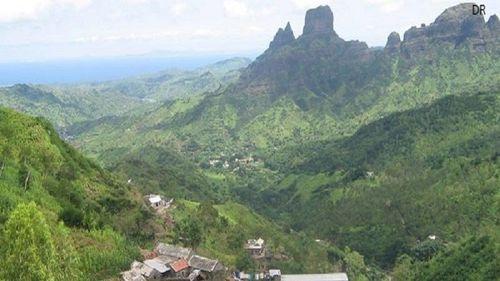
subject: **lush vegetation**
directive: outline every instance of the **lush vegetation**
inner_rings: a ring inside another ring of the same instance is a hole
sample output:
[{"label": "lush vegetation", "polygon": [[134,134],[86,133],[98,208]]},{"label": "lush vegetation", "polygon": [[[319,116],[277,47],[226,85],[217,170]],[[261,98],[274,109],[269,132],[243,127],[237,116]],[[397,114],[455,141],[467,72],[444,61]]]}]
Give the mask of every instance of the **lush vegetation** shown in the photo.
[{"label": "lush vegetation", "polygon": [[[282,268],[283,272],[321,272],[346,270],[352,280],[382,280],[389,275],[395,280],[493,280],[499,273],[499,233],[500,64],[498,48],[473,49],[470,45],[428,40],[422,52],[411,56],[369,48],[361,42],[342,40],[333,33],[301,37],[282,48],[270,49],[243,70],[237,70],[248,61],[240,59],[227,61],[190,72],[168,71],[142,77],[97,84],[58,87],[21,85],[0,89],[0,100],[3,104],[51,119],[72,144],[109,170],[104,170],[60,140],[47,121],[22,115],[9,110],[0,110],[0,225],[5,246],[0,253],[8,263],[0,273],[0,278],[13,279],[16,273],[11,264],[22,247],[29,249],[23,259],[33,265],[33,271],[23,272],[21,279],[107,278],[126,266],[137,254],[137,245],[148,247],[155,238],[196,248],[199,253],[220,259],[232,268],[250,271],[261,267],[242,250],[243,239],[262,237],[267,241],[272,254],[270,266]],[[141,195],[153,192],[176,198],[175,207],[164,222],[141,205]],[[54,271],[53,263],[63,264],[68,270]],[[23,235],[15,238],[14,229],[19,229]],[[31,242],[20,246],[19,239]]]},{"label": "lush vegetation", "polygon": [[83,157],[70,146],[59,139],[58,134],[45,120],[30,117],[5,109],[0,109],[0,222],[2,246],[0,252],[3,264],[0,271],[0,278],[7,280],[69,280],[107,278],[126,268],[131,260],[138,255],[137,243],[150,237],[146,223],[150,215],[147,210],[141,209],[140,199],[130,187],[122,183],[91,161]]},{"label": "lush vegetation", "polygon": [[[363,127],[350,137],[326,143],[322,142],[304,147],[291,148],[281,153],[275,165],[286,171],[293,171],[291,175],[287,175],[276,188],[263,188],[260,202],[281,208],[267,208],[269,216],[280,217],[282,213],[292,217],[291,227],[298,229],[310,229],[338,245],[347,245],[360,252],[370,261],[389,268],[400,254],[409,254],[426,245],[428,235],[435,235],[446,242],[459,241],[462,237],[488,235],[497,238],[498,231],[495,221],[498,216],[499,166],[498,155],[500,130],[498,109],[500,105],[498,92],[493,92],[460,97],[447,97],[427,107],[394,114]],[[306,159],[299,161],[292,159]]]},{"label": "lush vegetation", "polygon": [[235,80],[239,75],[238,69],[246,66],[250,61],[245,58],[234,58],[189,71],[169,70],[158,73],[109,82],[68,85],[31,85],[21,84],[10,87],[0,88],[0,105],[18,109],[33,115],[45,117],[52,122],[60,132],[65,133],[67,127],[76,123],[94,120],[101,117],[118,116],[128,115],[134,112],[144,112],[156,107],[156,103],[179,97],[185,97],[216,90]]},{"label": "lush vegetation", "polygon": [[[274,223],[257,214],[240,204],[229,202],[218,205],[213,205],[207,202],[199,203],[188,201],[177,202],[176,208],[172,214],[176,224],[169,236],[168,240],[177,243],[196,248],[198,252],[208,256],[215,257],[222,261],[232,269],[243,270],[249,272],[257,271],[264,267],[279,268],[285,272],[294,273],[310,273],[340,271],[344,268],[354,267],[361,271],[366,272],[370,271],[373,276],[384,276],[374,268],[370,268],[362,262],[363,257],[356,252],[348,249],[342,250],[324,241],[319,241],[302,233],[286,231]],[[266,243],[268,260],[264,261],[254,261],[243,248],[246,239],[256,239],[263,238]],[[353,256],[358,257],[362,260],[351,260]]]}]

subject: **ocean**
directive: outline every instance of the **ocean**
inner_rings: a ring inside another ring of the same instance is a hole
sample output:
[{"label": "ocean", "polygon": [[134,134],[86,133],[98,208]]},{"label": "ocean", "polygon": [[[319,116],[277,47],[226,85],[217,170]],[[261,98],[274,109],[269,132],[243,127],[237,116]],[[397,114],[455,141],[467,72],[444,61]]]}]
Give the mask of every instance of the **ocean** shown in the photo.
[{"label": "ocean", "polygon": [[211,55],[213,56],[171,57],[151,57],[143,56],[112,58],[92,59],[79,59],[41,62],[5,63],[0,63],[0,86],[7,86],[19,83],[44,84],[61,84],[104,81],[113,80],[175,68],[180,69],[192,69],[232,57],[227,55]]}]

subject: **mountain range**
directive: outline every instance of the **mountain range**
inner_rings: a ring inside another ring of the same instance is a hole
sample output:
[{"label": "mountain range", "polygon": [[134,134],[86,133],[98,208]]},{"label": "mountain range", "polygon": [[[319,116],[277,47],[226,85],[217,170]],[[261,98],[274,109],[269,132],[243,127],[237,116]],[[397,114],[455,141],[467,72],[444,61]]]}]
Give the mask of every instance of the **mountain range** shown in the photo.
[{"label": "mountain range", "polygon": [[[157,193],[185,201],[183,210],[198,214],[208,238],[200,247],[230,264],[241,264],[241,257],[229,254],[230,244],[209,241],[231,241],[230,236],[206,224],[219,216],[208,218],[202,213],[217,213],[236,218],[238,213],[247,220],[240,222],[245,229],[253,225],[246,235],[267,235],[278,246],[280,240],[291,260],[273,262],[290,272],[305,272],[324,271],[335,269],[347,270],[350,280],[455,280],[493,280],[498,274],[498,249],[500,114],[500,21],[495,14],[488,19],[471,13],[473,2],[447,8],[430,24],[409,28],[402,37],[396,32],[389,34],[385,48],[372,48],[362,41],[345,41],[334,30],[334,14],[328,5],[306,11],[302,35],[296,36],[289,22],[278,29],[267,50],[253,61],[235,58],[192,71],[174,71],[110,82],[62,86],[46,85],[18,85],[0,89],[0,104],[34,115],[40,115],[54,123],[61,136],[93,161],[78,156],[85,164],[118,181],[132,180],[134,186],[120,191],[119,198],[137,198],[138,194]],[[145,242],[122,229],[115,227],[117,234]],[[69,209],[89,209],[63,200]],[[297,253],[309,248],[308,259]],[[41,174],[50,168],[41,166],[35,169]],[[309,244],[313,240],[324,241],[325,245]],[[69,145],[57,140],[66,149],[74,151]]]}]

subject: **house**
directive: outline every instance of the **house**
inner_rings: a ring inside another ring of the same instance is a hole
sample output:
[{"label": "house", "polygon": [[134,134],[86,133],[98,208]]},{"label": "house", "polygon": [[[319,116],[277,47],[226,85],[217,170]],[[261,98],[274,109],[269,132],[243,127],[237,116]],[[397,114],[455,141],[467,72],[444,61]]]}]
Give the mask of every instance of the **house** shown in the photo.
[{"label": "house", "polygon": [[165,264],[155,258],[155,259],[144,260],[144,264],[149,267],[152,268],[158,272],[163,276],[167,274],[171,269]]},{"label": "house", "polygon": [[191,249],[181,247],[162,243],[158,243],[151,255],[142,262],[134,261],[131,265],[131,269],[121,273],[122,277],[122,281],[142,281],[159,280],[182,281],[191,281],[206,280],[221,281],[225,280],[226,269],[219,261],[206,258],[201,256],[195,255]]},{"label": "house", "polygon": [[238,279],[241,280],[249,280],[253,278],[254,277],[249,274],[242,272],[238,274]]},{"label": "house", "polygon": [[212,167],[221,162],[219,159],[212,159],[210,160],[209,161],[209,165],[212,166]]},{"label": "house", "polygon": [[329,273],[325,274],[297,274],[285,275],[281,275],[281,281],[348,281],[348,277],[346,273]]},{"label": "house", "polygon": [[174,258],[174,260],[181,259],[189,260],[191,257],[193,253],[194,252],[190,249],[172,245],[163,243],[158,243],[156,247],[155,248],[155,252],[160,256],[164,256],[172,258]]},{"label": "house", "polygon": [[161,197],[160,195],[150,194],[151,195],[147,195],[146,198],[149,203],[151,207],[156,208],[157,208],[164,205],[165,203],[165,202]]},{"label": "house", "polygon": [[156,280],[160,280],[168,270],[166,272],[164,268],[159,267],[161,271],[165,271],[163,273],[155,268],[143,263],[135,261],[131,265],[131,269],[128,271],[122,273],[122,281],[137,281]]},{"label": "house", "polygon": [[154,194],[150,194],[146,196],[145,195],[145,200],[149,203],[152,208],[156,209],[165,208],[169,208],[173,202],[173,199],[171,199],[167,201],[166,199],[159,195]]},{"label": "house", "polygon": [[271,280],[276,281],[281,281],[281,270],[279,269],[270,269],[269,272],[269,276]]},{"label": "house", "polygon": [[189,265],[194,268],[199,269],[206,272],[212,272],[218,270],[222,270],[224,269],[217,260],[213,260],[196,255],[193,255],[189,260]]},{"label": "house", "polygon": [[261,238],[257,239],[248,239],[245,245],[245,249],[249,252],[249,254],[255,258],[257,258],[263,256],[265,251],[265,241]]},{"label": "house", "polygon": [[182,258],[180,259],[179,259],[170,263],[169,265],[170,267],[177,277],[186,277],[190,274],[189,269],[190,266],[189,265],[187,260],[183,258]]},{"label": "house", "polygon": [[191,281],[197,280],[200,275],[200,270],[196,269],[194,270],[189,274],[188,279]]},{"label": "house", "polygon": [[218,260],[214,260],[203,257],[197,255],[193,255],[189,261],[189,265],[193,268],[201,271],[199,275],[205,280],[224,280],[225,275],[225,268]]},{"label": "house", "polygon": [[141,268],[143,267],[143,264],[137,261],[133,261],[131,265],[131,270],[127,271],[121,273],[122,279],[120,280],[125,281],[147,281],[145,277],[143,276],[141,272]]}]

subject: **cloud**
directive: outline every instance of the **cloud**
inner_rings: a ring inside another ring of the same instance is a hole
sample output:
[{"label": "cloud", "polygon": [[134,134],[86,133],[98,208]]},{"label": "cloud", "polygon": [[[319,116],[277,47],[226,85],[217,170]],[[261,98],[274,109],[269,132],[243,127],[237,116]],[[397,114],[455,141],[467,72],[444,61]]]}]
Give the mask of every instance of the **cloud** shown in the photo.
[{"label": "cloud", "polygon": [[177,16],[182,14],[186,11],[188,7],[186,3],[182,2],[175,2],[170,8],[171,13]]},{"label": "cloud", "polygon": [[386,13],[387,13],[395,12],[401,9],[404,5],[404,1],[402,0],[366,0],[369,4],[376,5],[381,10]]},{"label": "cloud", "polygon": [[329,0],[292,0],[293,3],[297,8],[304,9],[316,8],[317,6],[324,5],[329,5],[333,4],[333,1]]},{"label": "cloud", "polygon": [[225,13],[228,17],[239,18],[246,17],[250,15],[250,11],[248,7],[244,2],[235,0],[227,0],[223,2],[224,6],[224,9]]},{"label": "cloud", "polygon": [[61,5],[71,6],[78,9],[82,8],[88,5],[92,0],[17,0],[13,1],[9,0],[0,0],[0,22],[9,22],[23,20],[27,20],[34,19],[38,17],[40,13],[44,12],[49,9],[56,6]]},{"label": "cloud", "polygon": [[165,38],[173,38],[177,36],[182,35],[180,31],[174,30],[169,31],[156,32],[144,33],[132,33],[124,35],[122,34],[117,35],[97,36],[98,35],[79,37],[70,41],[73,43],[85,43],[108,42],[118,41],[135,40],[151,40]]}]

